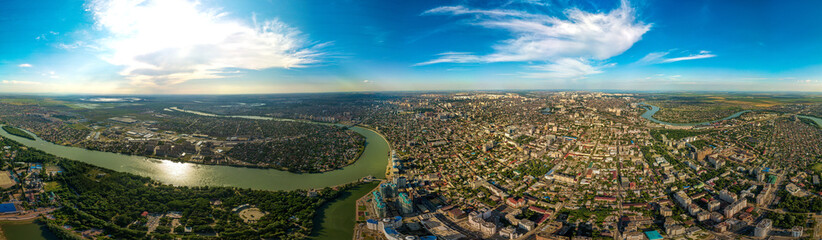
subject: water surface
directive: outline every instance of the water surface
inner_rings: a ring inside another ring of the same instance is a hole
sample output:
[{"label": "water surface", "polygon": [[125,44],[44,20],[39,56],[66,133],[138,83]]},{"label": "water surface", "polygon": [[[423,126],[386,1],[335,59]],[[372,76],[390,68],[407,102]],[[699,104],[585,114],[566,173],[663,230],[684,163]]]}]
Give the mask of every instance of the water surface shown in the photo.
[{"label": "water surface", "polygon": [[[126,172],[151,178],[164,183],[179,186],[218,186],[237,187],[266,190],[285,190],[321,188],[353,182],[367,176],[384,178],[389,157],[390,147],[387,141],[378,133],[370,129],[356,126],[349,128],[364,136],[366,141],[365,149],[356,162],[341,169],[320,173],[300,174],[279,170],[185,163],[154,159],[138,156],[96,151],[54,144],[35,136],[35,141],[9,134],[0,130],[0,135],[14,140],[24,145],[38,149],[54,155],[121,172]],[[375,187],[375,183],[361,185],[344,192],[342,196],[319,209],[313,236],[318,239],[351,239],[355,222],[354,202]],[[47,231],[38,230],[39,224],[3,226],[3,230],[10,229],[7,235],[10,239],[57,239],[46,237],[54,235]],[[315,122],[254,116],[224,116],[262,120]],[[177,109],[175,110],[196,114],[218,117],[225,117],[206,113]]]},{"label": "water surface", "polygon": [[[344,239],[341,236],[352,236],[354,227],[356,223],[355,209],[357,200],[378,186],[378,181],[359,185],[347,191],[343,192],[341,196],[323,206],[318,212],[314,220],[315,226],[315,231],[311,234],[311,239],[324,240]],[[345,239],[351,239],[349,237]]]},{"label": "water surface", "polygon": [[703,122],[689,123],[675,123],[667,122],[656,119],[652,116],[660,110],[660,108],[656,106],[647,104],[648,103],[642,103],[642,106],[646,107],[647,111],[640,116],[644,118],[656,123],[667,125],[676,126],[687,126],[708,125],[717,122],[732,119],[738,117],[747,112],[753,112],[750,110],[745,110],[737,112],[729,116],[716,120]]},{"label": "water surface", "polygon": [[33,223],[27,221],[25,222],[4,222],[0,223],[0,228],[2,228],[3,234],[6,239],[11,240],[55,240],[59,239],[56,235],[51,232],[45,225],[41,224]]},{"label": "water surface", "polygon": [[222,186],[269,190],[288,190],[321,188],[353,182],[367,176],[373,176],[377,178],[384,178],[389,156],[389,144],[381,135],[371,129],[355,126],[350,129],[364,136],[366,141],[365,148],[357,161],[343,168],[322,173],[295,173],[272,169],[252,168],[176,162],[167,160],[151,159],[146,157],[88,150],[81,148],[54,144],[35,136],[35,140],[31,140],[9,134],[4,131],[0,131],[0,135],[14,140],[24,145],[38,149],[54,155],[91,164],[97,166],[117,171],[130,173],[151,178],[164,183],[179,186]]},{"label": "water surface", "polygon": [[822,128],[822,118],[819,118],[811,116],[802,115],[798,115],[798,117],[812,120],[813,121],[816,123],[817,127]]}]

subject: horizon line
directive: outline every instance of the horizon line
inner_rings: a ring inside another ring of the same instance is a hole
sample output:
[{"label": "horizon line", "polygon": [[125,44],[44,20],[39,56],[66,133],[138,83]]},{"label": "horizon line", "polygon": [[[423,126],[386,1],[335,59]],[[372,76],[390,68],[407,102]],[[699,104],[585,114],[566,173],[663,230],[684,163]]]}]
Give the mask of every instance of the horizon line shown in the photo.
[{"label": "horizon line", "polygon": [[516,91],[537,92],[543,91],[550,92],[598,92],[611,93],[615,92],[622,93],[786,93],[801,94],[822,95],[822,91],[793,91],[789,90],[775,91],[732,90],[637,90],[615,89],[565,89],[560,88],[556,89],[459,89],[437,90],[386,90],[376,91],[372,90],[352,91],[327,91],[305,92],[292,92],[250,93],[198,93],[194,94],[190,93],[114,93],[110,94],[100,93],[60,93],[38,92],[0,92],[0,96],[8,96],[13,95],[24,96],[28,95],[35,96],[199,96],[206,95],[211,96],[218,95],[222,96],[243,95],[286,95],[309,94],[336,94],[377,93],[424,93],[447,92],[512,92]]}]

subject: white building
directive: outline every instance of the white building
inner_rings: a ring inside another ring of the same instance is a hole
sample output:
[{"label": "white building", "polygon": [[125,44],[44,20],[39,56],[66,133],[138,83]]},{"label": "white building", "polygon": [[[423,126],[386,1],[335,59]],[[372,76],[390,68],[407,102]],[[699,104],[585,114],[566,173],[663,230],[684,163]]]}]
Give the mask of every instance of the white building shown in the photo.
[{"label": "white building", "polygon": [[763,219],[763,220],[759,222],[756,226],[754,234],[754,236],[759,238],[763,238],[767,237],[771,229],[773,223],[772,220],[768,219]]}]

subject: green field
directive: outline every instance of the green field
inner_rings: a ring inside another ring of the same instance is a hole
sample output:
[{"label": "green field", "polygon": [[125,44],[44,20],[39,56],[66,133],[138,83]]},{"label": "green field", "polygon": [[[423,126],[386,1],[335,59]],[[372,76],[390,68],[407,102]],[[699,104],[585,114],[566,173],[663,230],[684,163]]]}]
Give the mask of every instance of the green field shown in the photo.
[{"label": "green field", "polygon": [[817,174],[822,174],[822,163],[816,163],[810,168]]},{"label": "green field", "polygon": [[0,99],[0,103],[10,104],[11,105],[29,105],[50,106],[61,106],[65,105],[65,102],[51,99],[49,98],[43,98],[34,97],[30,98],[6,98]]},{"label": "green field", "polygon": [[655,94],[651,99],[662,101],[666,100],[675,101],[682,101],[692,103],[703,103],[701,104],[714,103],[729,106],[733,106],[752,109],[769,107],[786,104],[817,104],[822,103],[822,95],[814,94],[803,94],[793,93],[789,94],[771,93],[747,93],[743,94],[739,93],[663,93],[661,94]]}]

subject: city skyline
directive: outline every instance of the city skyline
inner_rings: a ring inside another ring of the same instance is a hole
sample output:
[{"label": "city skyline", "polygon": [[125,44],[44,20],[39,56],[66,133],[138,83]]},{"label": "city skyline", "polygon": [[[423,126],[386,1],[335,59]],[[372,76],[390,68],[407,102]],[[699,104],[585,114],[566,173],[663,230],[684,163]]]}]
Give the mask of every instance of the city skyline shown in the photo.
[{"label": "city skyline", "polygon": [[98,0],[43,3],[11,2],[0,11],[6,17],[0,20],[0,93],[147,94],[209,94],[440,90],[551,89],[669,91],[822,91],[822,63],[815,56],[822,53],[822,29],[802,26],[820,19],[814,12],[822,2],[761,3],[694,1],[685,2],[641,1],[432,1],[397,3],[374,1],[340,2],[290,1],[112,1]]}]

